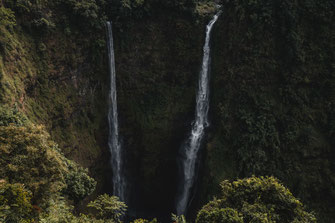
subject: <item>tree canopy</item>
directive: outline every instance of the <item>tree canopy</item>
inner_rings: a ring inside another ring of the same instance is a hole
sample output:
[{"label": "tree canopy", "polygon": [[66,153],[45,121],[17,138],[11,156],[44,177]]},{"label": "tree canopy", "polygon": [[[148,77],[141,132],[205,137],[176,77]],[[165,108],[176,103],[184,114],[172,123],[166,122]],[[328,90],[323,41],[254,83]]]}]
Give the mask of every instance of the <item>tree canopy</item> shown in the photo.
[{"label": "tree canopy", "polygon": [[232,182],[226,180],[221,183],[221,187],[222,193],[220,197],[210,202],[202,208],[197,217],[196,222],[199,223],[215,222],[220,223],[272,223],[278,222],[283,223],[315,223],[316,219],[312,213],[305,211],[303,204],[293,196],[291,192],[286,188],[274,177],[252,177],[234,181]]}]

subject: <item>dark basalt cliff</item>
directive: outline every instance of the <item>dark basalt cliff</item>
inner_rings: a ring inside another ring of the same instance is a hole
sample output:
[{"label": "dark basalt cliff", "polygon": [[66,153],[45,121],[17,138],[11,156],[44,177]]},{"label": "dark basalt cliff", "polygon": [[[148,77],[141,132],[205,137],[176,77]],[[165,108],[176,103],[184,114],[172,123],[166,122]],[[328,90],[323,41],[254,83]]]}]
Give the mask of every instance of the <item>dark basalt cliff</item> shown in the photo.
[{"label": "dark basalt cliff", "polygon": [[139,21],[128,21],[124,28],[122,23],[114,25],[116,65],[118,86],[118,99],[120,123],[120,133],[122,137],[126,160],[126,166],[130,187],[132,191],[131,199],[136,205],[138,211],[144,210],[162,211],[168,214],[172,211],[176,187],[176,156],[182,140],[190,126],[194,112],[195,92],[202,53],[201,47],[203,38],[203,29],[199,29],[189,17],[169,12],[163,12],[152,17],[143,19]]}]

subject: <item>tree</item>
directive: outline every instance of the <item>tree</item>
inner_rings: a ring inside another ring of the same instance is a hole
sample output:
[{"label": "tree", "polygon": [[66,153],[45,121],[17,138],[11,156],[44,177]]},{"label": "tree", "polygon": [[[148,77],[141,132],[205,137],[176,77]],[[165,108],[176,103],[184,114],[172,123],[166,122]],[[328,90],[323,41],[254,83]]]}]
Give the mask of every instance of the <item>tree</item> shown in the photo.
[{"label": "tree", "polygon": [[26,190],[22,184],[9,184],[4,180],[0,180],[0,222],[28,222],[32,221],[33,211],[33,207],[31,203],[31,193],[27,190]]},{"label": "tree", "polygon": [[11,125],[20,126],[24,126],[28,125],[29,122],[26,116],[17,111],[17,109],[13,109],[6,106],[0,105],[0,126],[9,126],[11,123]]},{"label": "tree", "polygon": [[184,215],[178,216],[174,214],[172,214],[171,218],[172,222],[177,223],[186,223],[186,220]]},{"label": "tree", "polygon": [[274,177],[253,177],[230,182],[226,180],[221,183],[222,195],[220,199],[215,199],[204,206],[198,214],[196,221],[198,223],[214,222],[229,223],[273,223],[277,222],[284,223],[315,223],[316,219],[314,215],[305,211],[302,203],[292,195],[292,193],[286,188]]},{"label": "tree", "polygon": [[93,208],[98,213],[96,218],[100,219],[111,220],[117,222],[121,222],[121,220],[125,213],[127,209],[127,207],[125,203],[120,201],[118,197],[114,196],[110,196],[106,194],[103,194],[98,197],[95,201],[90,202],[87,206]]},{"label": "tree", "polygon": [[65,173],[68,171],[67,168],[66,163],[63,162],[61,154],[56,150],[56,146],[53,142],[49,140],[49,135],[44,130],[42,126],[37,126],[33,125],[26,127],[19,127],[12,125],[7,126],[0,126],[0,175],[11,184],[16,183],[24,184],[33,194],[33,202],[39,203],[43,198],[44,200],[53,194],[59,191],[66,186],[63,178]]},{"label": "tree", "polygon": [[131,223],[158,223],[157,219],[156,218],[151,221],[145,219],[139,218],[141,219],[136,219]]},{"label": "tree", "polygon": [[16,22],[15,16],[13,11],[9,9],[2,6],[0,6],[0,26],[13,26],[17,23]]},{"label": "tree", "polygon": [[17,183],[24,184],[26,189],[32,193],[32,203],[37,204],[43,208],[47,208],[49,199],[59,193],[63,192],[73,200],[77,201],[92,193],[95,188],[96,183],[94,179],[89,176],[87,170],[80,167],[75,163],[67,159],[61,152],[57,144],[50,139],[50,135],[46,132],[43,126],[38,126],[31,123],[21,114],[12,110],[7,110],[0,106],[0,176],[10,184],[15,184]]},{"label": "tree", "polygon": [[64,191],[72,200],[77,201],[78,201],[84,198],[92,193],[95,189],[96,185],[96,181],[88,175],[88,170],[80,167],[79,168],[75,168],[66,175],[65,180],[67,186],[65,190]]}]

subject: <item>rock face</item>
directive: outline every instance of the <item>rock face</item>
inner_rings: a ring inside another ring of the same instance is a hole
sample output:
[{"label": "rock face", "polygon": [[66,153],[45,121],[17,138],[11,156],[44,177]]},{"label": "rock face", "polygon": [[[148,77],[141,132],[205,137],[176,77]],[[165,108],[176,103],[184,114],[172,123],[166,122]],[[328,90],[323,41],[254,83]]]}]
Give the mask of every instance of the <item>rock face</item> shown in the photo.
[{"label": "rock face", "polygon": [[[195,26],[196,20],[189,15],[163,9],[140,19],[128,17],[125,21],[114,19],[114,41],[116,70],[117,74],[116,81],[118,97],[121,142],[124,148],[126,173],[131,191],[129,206],[138,213],[152,211],[152,215],[161,215],[160,211],[168,216],[172,211],[176,187],[176,155],[180,144],[191,126],[194,109],[196,88],[202,53],[202,45],[204,37],[202,22]],[[77,14],[60,11],[65,6],[49,3],[43,9],[53,11],[55,16],[47,19],[55,23],[53,28],[44,30],[37,34],[32,29],[33,20],[23,21],[28,15],[17,16],[17,25],[10,28],[2,27],[8,39],[1,60],[3,64],[3,76],[1,86],[3,93],[1,98],[3,102],[16,107],[28,115],[34,122],[45,124],[55,141],[59,144],[66,156],[89,168],[98,182],[99,192],[111,192],[110,180],[108,176],[112,172],[108,166],[108,124],[107,119],[109,82],[107,53],[104,22],[98,25],[88,23],[86,27],[83,22],[90,19]],[[31,11],[37,10],[32,6]],[[14,11],[19,9],[12,7]]]},{"label": "rock face", "polygon": [[293,191],[293,194],[318,213],[319,222],[331,222],[334,217],[331,210],[334,206],[334,178],[327,173],[334,171],[334,149],[332,115],[334,107],[334,79],[333,54],[328,50],[334,47],[334,25],[330,22],[334,15],[335,4],[328,1],[317,2],[312,0],[310,5],[288,1],[259,1],[250,4],[246,1],[233,2],[229,1],[224,6],[224,12],[213,31],[212,79],[211,98],[212,129],[208,142],[204,164],[207,166],[201,182],[203,186],[199,194],[205,196],[218,189],[217,184],[224,179],[257,175],[272,175],[278,178]]},{"label": "rock face", "polygon": [[163,210],[168,216],[173,210],[177,176],[176,156],[180,145],[190,127],[194,113],[195,98],[198,76],[202,54],[201,43],[204,37],[202,30],[198,29],[188,17],[175,15],[167,17],[165,14],[138,22],[131,22],[126,29],[115,38],[116,67],[118,75],[118,91],[120,126],[120,133],[123,139],[123,144],[127,158],[125,160],[130,180],[129,184],[134,191],[132,198],[138,209],[159,211]]}]

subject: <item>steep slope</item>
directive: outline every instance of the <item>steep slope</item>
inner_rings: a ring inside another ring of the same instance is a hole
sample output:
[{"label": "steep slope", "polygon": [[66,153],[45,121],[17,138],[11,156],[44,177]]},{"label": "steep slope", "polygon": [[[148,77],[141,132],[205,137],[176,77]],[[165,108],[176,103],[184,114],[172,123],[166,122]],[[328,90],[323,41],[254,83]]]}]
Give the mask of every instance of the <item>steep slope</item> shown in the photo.
[{"label": "steep slope", "polygon": [[141,21],[128,21],[126,27],[122,27],[122,32],[117,35],[115,48],[116,62],[116,67],[118,74],[118,91],[120,126],[120,132],[123,138],[126,155],[126,164],[131,185],[134,191],[133,196],[134,202],[141,208],[161,211],[165,209],[165,215],[172,211],[176,186],[176,155],[180,144],[190,126],[194,108],[195,92],[201,55],[201,42],[204,37],[202,31],[192,24],[190,18],[171,13],[158,12],[155,16]]},{"label": "steep slope", "polygon": [[[200,67],[205,25],[209,19],[198,16],[212,10],[207,4],[195,6],[196,1],[117,1],[72,0],[42,1],[3,0],[0,4],[0,102],[25,113],[33,122],[45,125],[66,156],[89,168],[99,183],[99,192],[110,192],[110,185],[104,179],[108,170],[107,125],[108,72],[104,24],[106,20],[113,20],[116,63],[120,129],[127,158],[125,162],[133,196],[129,206],[140,215],[150,209],[152,215],[163,213],[168,216],[173,210],[173,201],[176,190],[176,152],[191,126],[194,110],[198,75]],[[217,185],[223,179],[243,177],[253,175],[274,175],[284,182],[308,207],[317,211],[321,222],[332,222],[335,196],[334,191],[334,111],[334,3],[330,0],[310,0],[305,2],[276,0],[270,1],[226,1],[221,0],[224,10],[213,31],[211,97],[211,125],[203,161],[204,166],[194,210],[207,201],[219,190]]]},{"label": "steep slope", "polygon": [[335,170],[333,159],[335,155],[333,135],[334,91],[334,24],[333,24],[335,5],[332,1],[309,1],[304,3],[296,1],[225,1],[225,12],[219,21],[213,40],[213,92],[212,105],[213,129],[207,148],[206,160],[208,181],[202,181],[206,191],[201,194],[209,194],[218,189],[217,185],[222,179],[260,175],[274,175],[285,183],[297,197],[318,213],[319,222],[333,222],[335,198],[334,190],[335,178],[331,173]]},{"label": "steep slope", "polygon": [[[121,6],[124,12],[112,13],[115,6],[112,2],[76,1],[45,1],[37,3],[33,1],[19,2],[5,1],[3,9],[14,11],[16,24],[6,24],[0,28],[5,35],[1,38],[2,49],[1,58],[2,69],[1,88],[1,102],[24,112],[32,121],[45,125],[66,156],[89,168],[98,181],[99,191],[111,192],[108,176],[111,172],[108,165],[107,132],[107,110],[108,78],[107,54],[104,23],[108,18],[104,15],[109,13],[114,25],[114,34],[120,126],[120,133],[123,138],[124,149],[127,157],[125,163],[133,192],[131,196],[130,207],[141,207],[145,210],[154,209],[154,212],[165,210],[166,214],[170,215],[176,188],[176,167],[175,158],[179,145],[190,125],[193,112],[196,85],[201,57],[201,47],[204,36],[191,12],[169,10],[174,5],[168,5],[162,8],[142,9],[145,15],[127,14],[125,6]],[[137,12],[134,8],[129,13]]]},{"label": "steep slope", "polygon": [[[15,11],[16,21],[16,26],[2,26],[1,30],[3,34],[1,39],[2,51],[1,101],[26,113],[31,120],[37,123],[45,124],[55,140],[61,145],[63,152],[86,167],[91,166],[101,154],[98,141],[102,142],[105,134],[98,135],[98,129],[103,129],[105,116],[105,102],[101,103],[105,96],[105,87],[102,83],[107,79],[104,67],[104,34],[100,28],[100,38],[93,40],[93,34],[88,35],[85,31],[80,31],[81,27],[76,26],[66,11],[62,11],[62,5],[57,3],[46,3],[32,4],[27,0],[26,5],[18,3],[5,3],[6,6],[10,7]],[[82,17],[77,13],[78,20]],[[89,26],[90,31],[95,30]]]}]

